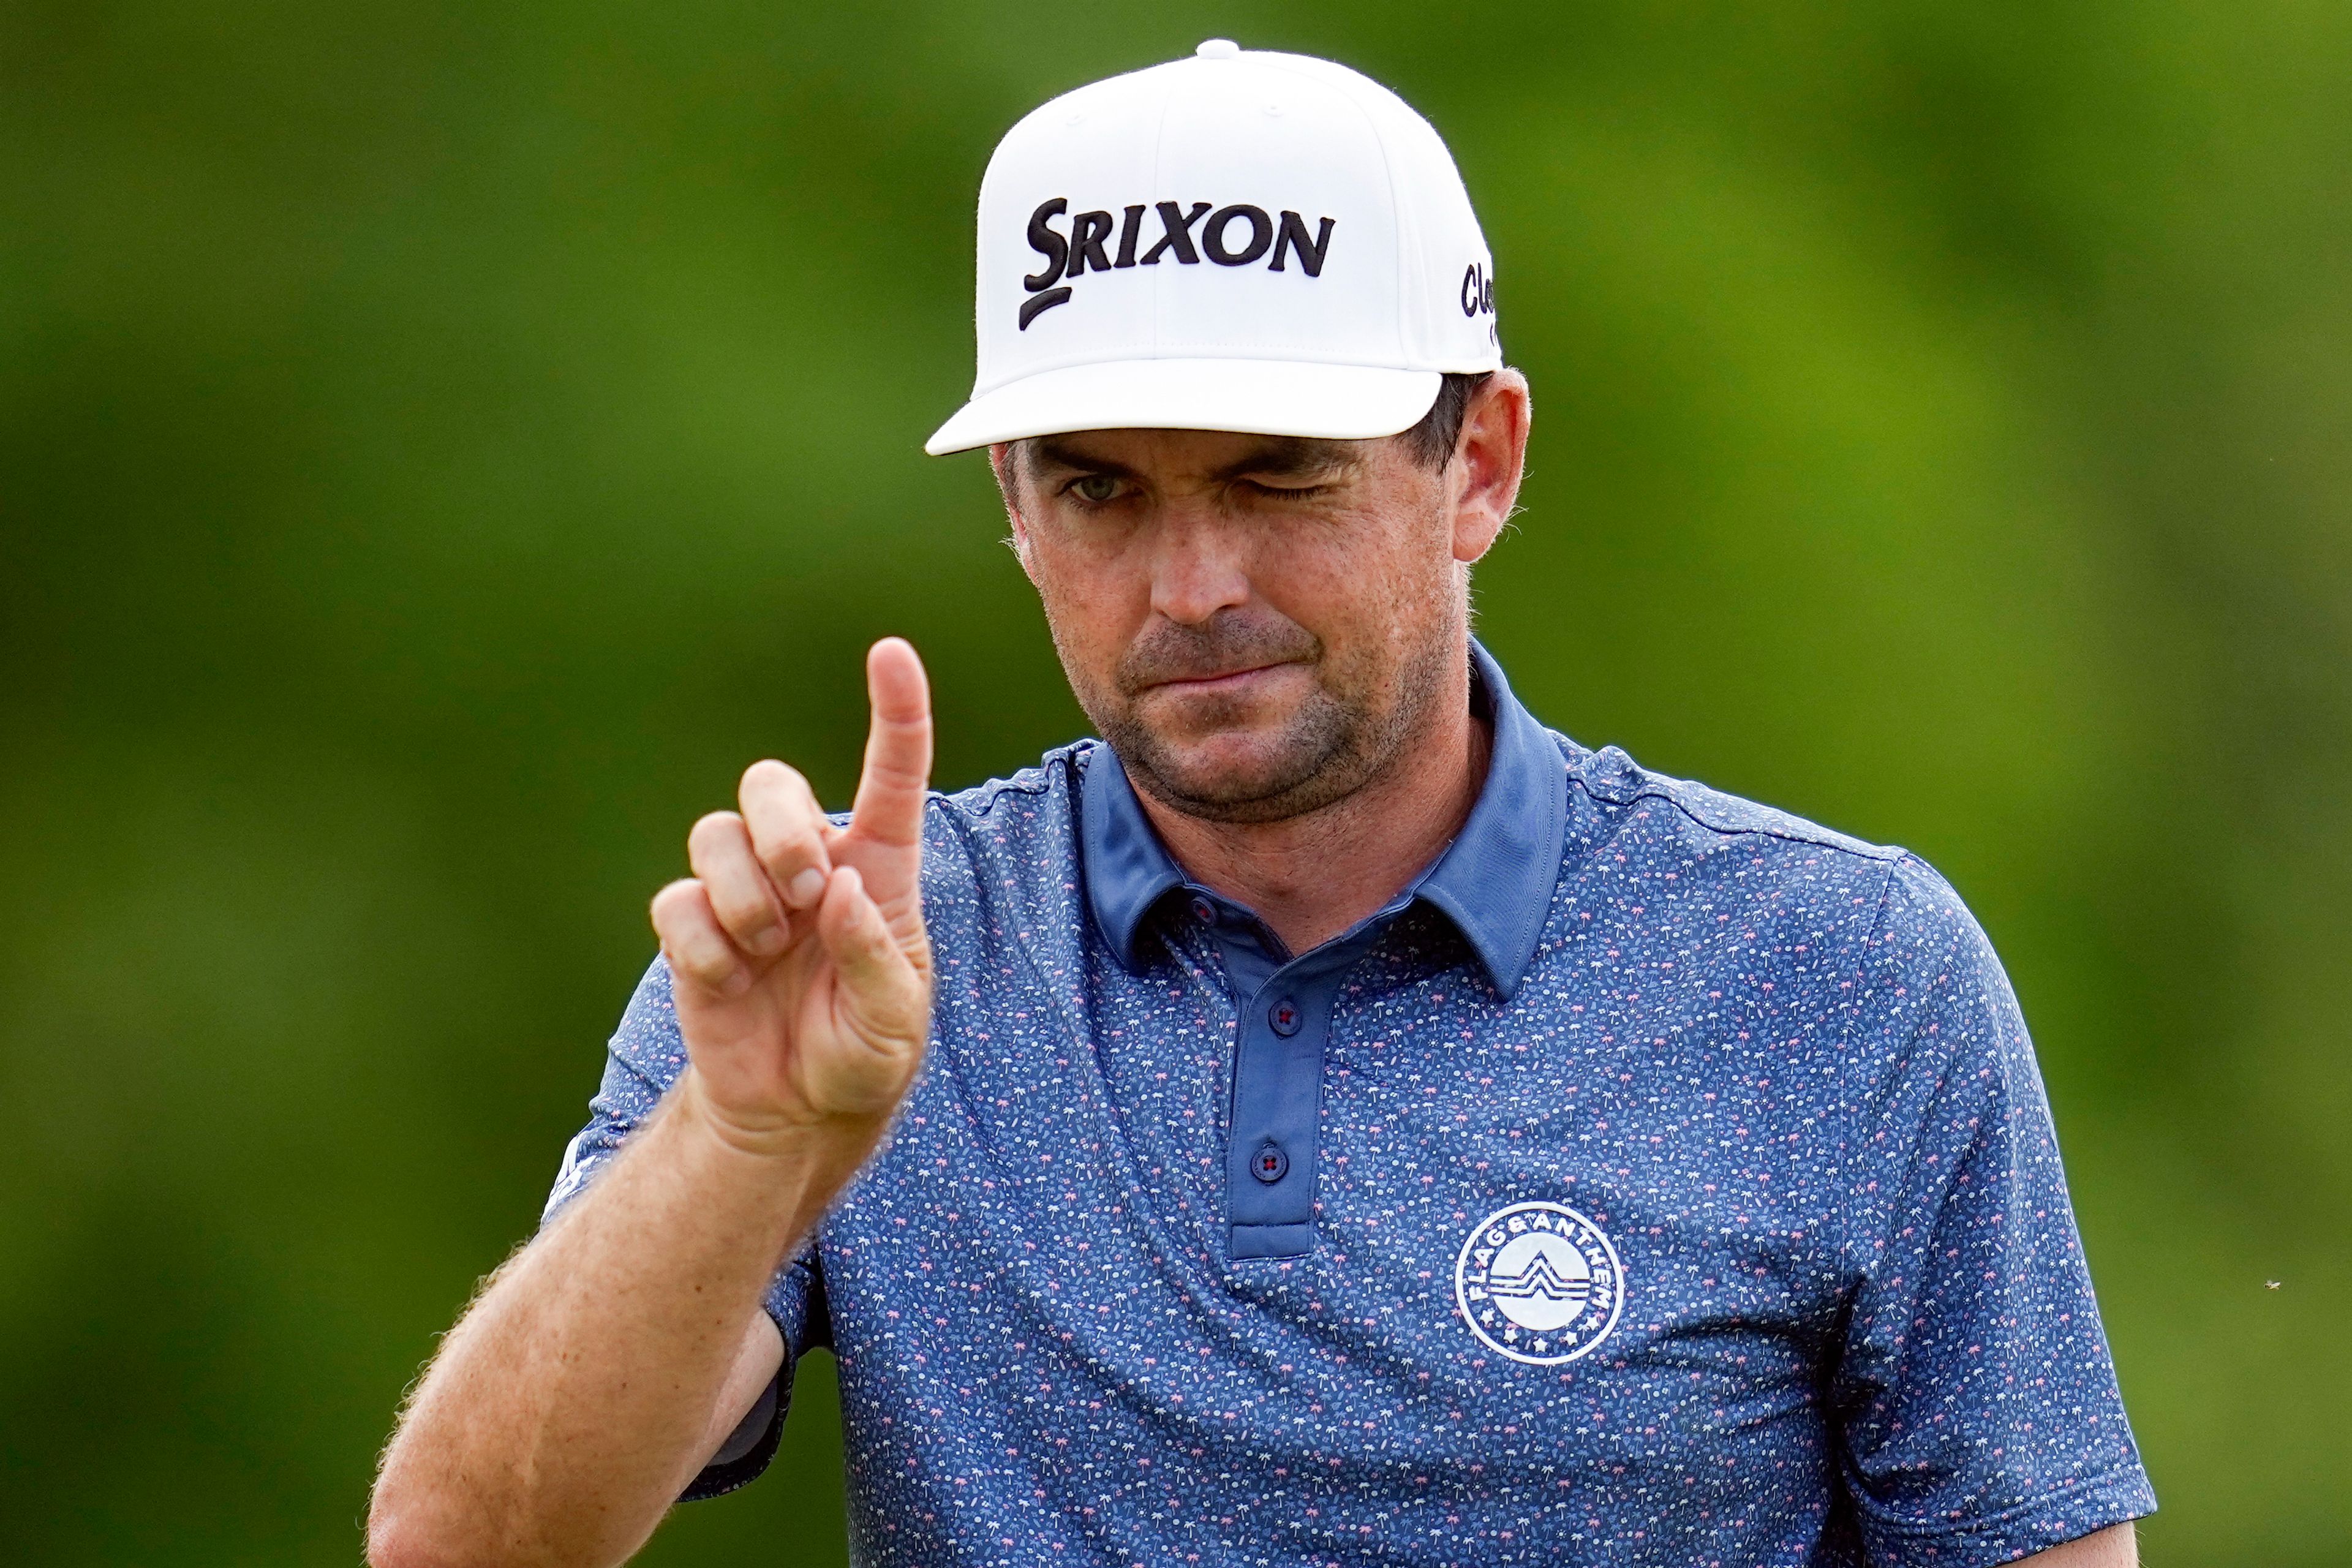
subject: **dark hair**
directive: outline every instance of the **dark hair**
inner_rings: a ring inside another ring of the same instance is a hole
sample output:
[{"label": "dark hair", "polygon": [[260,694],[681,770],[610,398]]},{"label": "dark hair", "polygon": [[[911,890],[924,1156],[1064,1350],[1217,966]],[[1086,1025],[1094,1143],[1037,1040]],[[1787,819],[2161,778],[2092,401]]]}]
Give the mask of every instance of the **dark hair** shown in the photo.
[{"label": "dark hair", "polygon": [[[1406,443],[1413,459],[1428,468],[1442,469],[1454,455],[1470,399],[1492,378],[1493,372],[1475,373],[1443,373],[1440,388],[1431,407],[1419,422],[1391,438]],[[1039,437],[1024,437],[1011,441],[1016,473],[1024,468]]]},{"label": "dark hair", "polygon": [[1444,373],[1435,401],[1421,420],[1396,438],[1406,442],[1415,459],[1428,468],[1443,468],[1454,454],[1469,400],[1493,376],[1491,372],[1480,373]]}]

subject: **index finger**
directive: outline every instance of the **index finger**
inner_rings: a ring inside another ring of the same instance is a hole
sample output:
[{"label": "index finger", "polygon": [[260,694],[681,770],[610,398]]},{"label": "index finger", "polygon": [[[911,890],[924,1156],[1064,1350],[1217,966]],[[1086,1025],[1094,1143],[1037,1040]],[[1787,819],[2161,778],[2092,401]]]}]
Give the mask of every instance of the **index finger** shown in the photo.
[{"label": "index finger", "polygon": [[853,805],[850,831],[856,836],[880,844],[909,848],[919,845],[932,748],[932,723],[927,679],[919,656],[908,642],[895,637],[879,641],[868,651],[867,676],[872,718],[861,779]]}]

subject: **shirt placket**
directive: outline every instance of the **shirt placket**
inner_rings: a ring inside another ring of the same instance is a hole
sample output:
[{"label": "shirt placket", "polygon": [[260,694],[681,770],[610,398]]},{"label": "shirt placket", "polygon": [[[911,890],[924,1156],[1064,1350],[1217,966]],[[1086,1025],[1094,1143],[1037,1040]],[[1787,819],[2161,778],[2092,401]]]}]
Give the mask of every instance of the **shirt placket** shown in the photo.
[{"label": "shirt placket", "polygon": [[1196,895],[1194,915],[1207,925],[1223,956],[1238,1014],[1225,1162],[1229,1256],[1234,1259],[1303,1257],[1313,1250],[1323,1063],[1334,1006],[1346,971],[1372,938],[1369,931],[1284,963],[1267,952],[1271,938],[1254,918]]}]

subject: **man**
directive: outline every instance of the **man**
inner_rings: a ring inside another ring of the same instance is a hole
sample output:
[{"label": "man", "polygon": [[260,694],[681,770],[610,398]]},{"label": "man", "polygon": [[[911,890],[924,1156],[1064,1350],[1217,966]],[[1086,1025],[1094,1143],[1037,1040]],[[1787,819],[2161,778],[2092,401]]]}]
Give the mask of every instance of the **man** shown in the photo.
[{"label": "man", "polygon": [[870,654],[873,731],[853,813],[828,820],[796,772],[766,761],[688,838],[692,872],[653,902],[663,952],[633,1001],[543,1226],[450,1334],[385,1458],[370,1532],[378,1565],[616,1563],[637,1549],[672,1501],[742,1485],[773,1453],[796,1356],[828,1344],[839,1359],[855,1541],[868,1563],[1976,1563],[2126,1564],[2151,1498],[2118,1403],[2030,1047],[1997,960],[1954,894],[1918,861],[1584,749],[1538,725],[1468,632],[1468,573],[1512,514],[1528,426],[1528,385],[1499,359],[1488,252],[1443,142],[1386,90],[1336,65],[1210,42],[1193,58],[1070,93],[1009,132],[982,186],[977,390],[931,447],[986,446],[1075,694],[1105,738],[951,798],[926,794],[931,732],[922,669],[902,641]]}]

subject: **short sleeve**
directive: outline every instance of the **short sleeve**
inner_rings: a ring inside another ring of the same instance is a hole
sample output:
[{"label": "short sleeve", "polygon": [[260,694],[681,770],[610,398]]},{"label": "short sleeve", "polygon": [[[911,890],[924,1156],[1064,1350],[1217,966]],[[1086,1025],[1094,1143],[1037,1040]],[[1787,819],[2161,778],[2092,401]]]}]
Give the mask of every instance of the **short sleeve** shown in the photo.
[{"label": "short sleeve", "polygon": [[[594,1182],[677,1081],[688,1059],[676,1018],[667,963],[657,958],[637,987],[608,1047],[605,1068],[586,1125],[568,1144],[541,1222],[542,1230]],[[765,1469],[776,1451],[787,1411],[794,1363],[808,1350],[831,1342],[817,1250],[813,1242],[772,1279],[762,1305],[782,1333],[786,1353],[777,1378],[720,1450],[682,1494],[682,1501],[719,1495],[748,1484]]]},{"label": "short sleeve", "polygon": [[1881,927],[1896,1045],[1885,1092],[1869,1110],[1855,1202],[1867,1246],[1835,1382],[1848,1494],[1872,1563],[1930,1563],[1958,1568],[2008,1562],[2155,1510],[2155,1501],[2126,1421],[2073,1214],[2042,1083],[2017,1003],[1989,942],[1949,888],[1913,861],[1898,869]]}]

